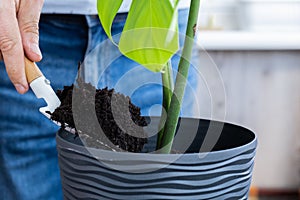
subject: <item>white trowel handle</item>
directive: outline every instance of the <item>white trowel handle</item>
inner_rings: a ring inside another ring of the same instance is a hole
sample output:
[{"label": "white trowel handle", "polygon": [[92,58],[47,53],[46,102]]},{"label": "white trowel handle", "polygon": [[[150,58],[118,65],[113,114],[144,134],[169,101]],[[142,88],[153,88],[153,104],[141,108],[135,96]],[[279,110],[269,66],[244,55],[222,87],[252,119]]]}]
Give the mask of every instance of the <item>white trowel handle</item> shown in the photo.
[{"label": "white trowel handle", "polygon": [[36,64],[25,57],[25,69],[27,80],[32,90],[38,99],[39,98],[43,98],[47,104],[47,106],[45,107],[40,108],[40,112],[41,112],[46,115],[46,111],[54,112],[55,109],[60,105],[60,101],[53,90],[48,79],[46,79]]},{"label": "white trowel handle", "polygon": [[27,80],[29,84],[34,80],[44,75],[42,73],[40,70],[36,64],[36,63],[31,61],[27,58],[25,56],[25,71]]}]

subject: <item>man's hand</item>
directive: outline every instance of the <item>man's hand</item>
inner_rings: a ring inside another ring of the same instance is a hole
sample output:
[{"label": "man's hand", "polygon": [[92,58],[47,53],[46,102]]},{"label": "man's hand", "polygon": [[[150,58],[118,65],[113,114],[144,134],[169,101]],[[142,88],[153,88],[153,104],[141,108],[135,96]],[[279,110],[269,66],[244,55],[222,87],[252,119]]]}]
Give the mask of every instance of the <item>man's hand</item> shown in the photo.
[{"label": "man's hand", "polygon": [[31,61],[37,62],[41,60],[42,58],[41,52],[38,45],[39,43],[39,39],[38,24],[42,7],[43,5],[43,0],[0,0],[0,55],[2,54],[3,59],[5,64],[8,75],[15,87],[18,92],[22,94],[27,92],[28,88],[28,85],[25,74],[24,57],[24,53]]}]

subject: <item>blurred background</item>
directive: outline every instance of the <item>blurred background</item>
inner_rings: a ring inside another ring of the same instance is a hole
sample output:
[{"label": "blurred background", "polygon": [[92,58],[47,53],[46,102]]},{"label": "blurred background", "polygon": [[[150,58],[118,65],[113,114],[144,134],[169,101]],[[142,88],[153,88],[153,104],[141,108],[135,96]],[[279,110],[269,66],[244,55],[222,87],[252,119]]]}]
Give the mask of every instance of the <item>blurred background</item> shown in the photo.
[{"label": "blurred background", "polygon": [[[245,126],[253,130],[258,136],[258,146],[251,190],[251,199],[275,199],[285,200],[300,199],[299,193],[300,183],[300,0],[202,0],[198,26],[197,43],[199,47],[198,52],[200,67],[200,71],[209,71],[212,67],[217,66],[224,84],[226,95],[226,101],[217,102],[212,105],[210,92],[204,80],[199,90],[201,117],[212,118],[212,116],[211,107],[222,110],[226,109],[225,121],[231,122]],[[218,114],[213,119],[219,119]]]}]

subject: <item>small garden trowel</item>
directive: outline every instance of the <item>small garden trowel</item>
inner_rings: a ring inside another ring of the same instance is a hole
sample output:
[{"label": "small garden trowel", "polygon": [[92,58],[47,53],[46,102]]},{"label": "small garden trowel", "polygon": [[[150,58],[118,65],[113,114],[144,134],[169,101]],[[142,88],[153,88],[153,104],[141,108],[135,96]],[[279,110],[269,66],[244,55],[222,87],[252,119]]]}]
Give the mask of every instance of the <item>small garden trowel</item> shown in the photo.
[{"label": "small garden trowel", "polygon": [[36,64],[25,57],[25,70],[28,83],[29,83],[30,87],[38,99],[39,98],[43,98],[47,104],[47,106],[46,107],[42,107],[38,110],[47,117],[50,118],[50,115],[45,111],[53,112],[59,106],[61,102],[52,88],[48,79],[47,80]]}]

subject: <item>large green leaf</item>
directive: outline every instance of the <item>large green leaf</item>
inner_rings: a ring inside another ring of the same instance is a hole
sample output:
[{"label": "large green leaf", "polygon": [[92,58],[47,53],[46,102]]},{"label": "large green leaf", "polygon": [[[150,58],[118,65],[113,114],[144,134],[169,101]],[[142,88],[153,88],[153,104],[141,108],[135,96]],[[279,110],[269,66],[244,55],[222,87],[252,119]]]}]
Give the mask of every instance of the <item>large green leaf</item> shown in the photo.
[{"label": "large green leaf", "polygon": [[123,1],[124,0],[97,0],[97,8],[99,17],[104,30],[108,36],[112,41],[111,29],[113,21]]},{"label": "large green leaf", "polygon": [[133,0],[131,6],[123,32],[120,39],[119,48],[122,54],[135,61],[152,71],[157,72],[162,71],[162,70],[168,61],[177,51],[179,47],[178,36],[178,20],[177,5],[179,0]]}]

